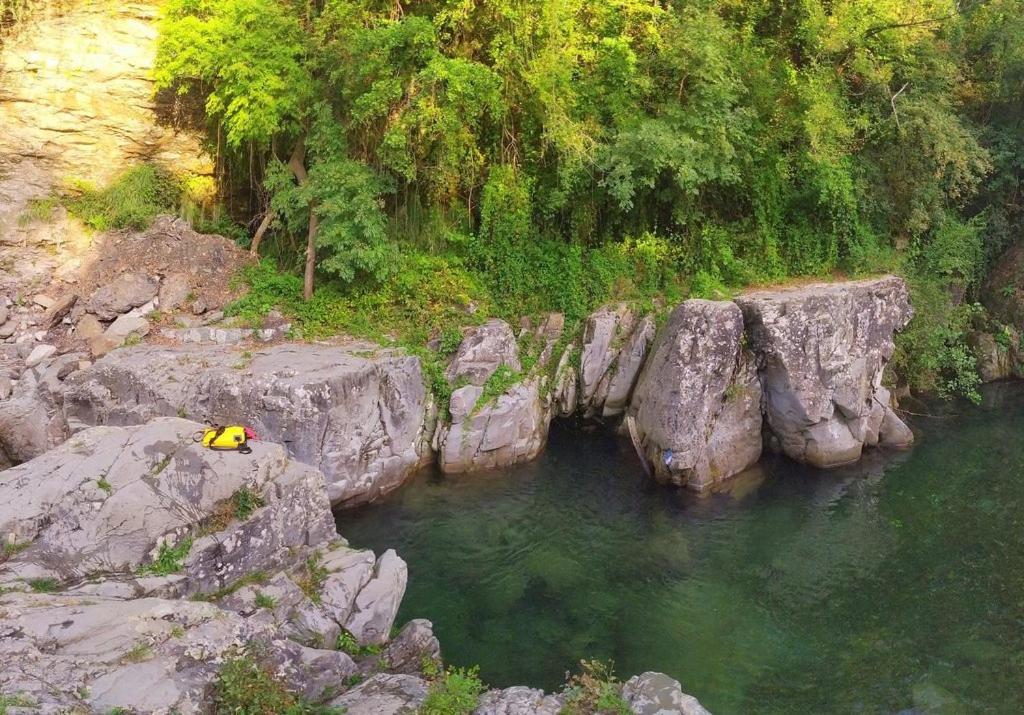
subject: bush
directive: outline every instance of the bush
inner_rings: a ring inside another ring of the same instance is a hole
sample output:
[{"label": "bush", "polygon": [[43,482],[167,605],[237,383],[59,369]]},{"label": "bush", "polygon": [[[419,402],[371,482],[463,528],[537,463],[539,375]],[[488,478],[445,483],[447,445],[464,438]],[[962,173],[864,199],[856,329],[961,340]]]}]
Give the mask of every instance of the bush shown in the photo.
[{"label": "bush", "polygon": [[72,182],[69,196],[64,200],[69,212],[95,230],[124,229],[145,230],[159,214],[176,213],[181,199],[182,189],[178,181],[167,172],[152,165],[144,164],[130,168],[107,187],[99,189],[85,182]]},{"label": "bush", "polygon": [[466,669],[448,669],[433,682],[420,711],[421,715],[466,715],[476,709],[480,696],[486,687],[479,677],[477,667]]},{"label": "bush", "polygon": [[251,655],[244,655],[225,661],[214,685],[214,712],[219,715],[341,715],[339,710],[311,704],[292,693]]},{"label": "bush", "polygon": [[622,684],[615,678],[613,664],[584,660],[581,663],[581,672],[568,678],[564,692],[566,704],[561,712],[565,715],[629,715],[632,711],[621,695]]}]

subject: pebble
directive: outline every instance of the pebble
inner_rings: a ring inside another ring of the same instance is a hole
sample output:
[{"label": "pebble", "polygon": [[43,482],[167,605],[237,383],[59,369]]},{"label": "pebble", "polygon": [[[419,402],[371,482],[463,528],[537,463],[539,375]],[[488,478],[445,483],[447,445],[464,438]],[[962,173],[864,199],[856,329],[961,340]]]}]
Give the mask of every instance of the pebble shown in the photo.
[{"label": "pebble", "polygon": [[32,368],[39,364],[56,353],[56,347],[48,344],[42,344],[35,347],[26,359],[25,364],[27,368]]}]

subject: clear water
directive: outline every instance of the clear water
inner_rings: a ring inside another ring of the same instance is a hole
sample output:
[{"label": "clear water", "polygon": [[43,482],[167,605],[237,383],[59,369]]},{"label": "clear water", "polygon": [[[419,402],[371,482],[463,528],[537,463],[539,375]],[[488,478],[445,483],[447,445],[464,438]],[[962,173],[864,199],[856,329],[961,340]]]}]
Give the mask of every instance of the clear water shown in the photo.
[{"label": "clear water", "polygon": [[919,444],[912,452],[875,456],[855,468],[821,473],[776,457],[764,460],[763,480],[743,479],[729,492],[703,500],[647,483],[628,444],[604,434],[556,425],[547,452],[535,463],[495,473],[455,478],[426,473],[381,504],[338,515],[339,528],[355,545],[381,550],[392,546],[409,562],[410,582],[400,617],[432,619],[449,663],[480,666],[481,676],[492,686],[527,684],[555,690],[581,658],[611,659],[622,676],[652,669],[669,673],[716,714],[737,713],[1024,712],[1024,386],[1010,385],[990,391],[982,408],[956,405],[956,416],[916,419]]}]

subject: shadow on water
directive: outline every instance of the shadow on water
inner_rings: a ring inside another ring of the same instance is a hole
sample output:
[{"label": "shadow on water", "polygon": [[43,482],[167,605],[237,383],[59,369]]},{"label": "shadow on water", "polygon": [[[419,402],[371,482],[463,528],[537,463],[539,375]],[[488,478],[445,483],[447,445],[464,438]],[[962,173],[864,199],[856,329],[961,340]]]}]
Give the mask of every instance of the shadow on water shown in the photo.
[{"label": "shadow on water", "polygon": [[426,472],[385,502],[338,515],[339,530],[357,547],[394,548],[409,562],[410,583],[399,619],[431,618],[450,663],[480,666],[483,679],[495,687],[521,683],[555,690],[580,658],[612,659],[622,675],[655,669],[669,673],[713,712],[994,712],[1024,712],[1024,385],[990,387],[982,407],[959,405],[939,416],[916,418],[919,446],[903,453],[872,452],[858,465],[823,473],[773,455],[723,493],[704,499],[648,482],[627,441],[556,424],[547,451],[534,463],[482,475],[452,478]]}]

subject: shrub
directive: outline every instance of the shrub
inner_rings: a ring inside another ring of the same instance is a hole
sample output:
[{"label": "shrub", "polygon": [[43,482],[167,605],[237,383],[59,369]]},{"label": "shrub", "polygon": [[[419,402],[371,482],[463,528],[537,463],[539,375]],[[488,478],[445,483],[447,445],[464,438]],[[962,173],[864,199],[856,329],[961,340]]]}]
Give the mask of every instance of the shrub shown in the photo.
[{"label": "shrub", "polygon": [[251,655],[247,654],[226,660],[223,665],[214,684],[214,712],[219,715],[341,715],[338,710],[310,704],[291,692]]},{"label": "shrub", "polygon": [[472,712],[477,706],[480,696],[487,688],[478,676],[478,668],[465,669],[448,669],[433,682],[420,711],[421,715],[465,715]]},{"label": "shrub", "polygon": [[98,231],[113,229],[128,229],[143,230],[149,226],[157,215],[176,212],[181,196],[181,186],[169,173],[150,164],[143,164],[128,169],[107,187],[100,189],[81,181],[72,183],[66,205],[70,213]]},{"label": "shrub", "polygon": [[161,545],[156,559],[151,563],[140,568],[140,573],[158,576],[166,576],[180,571],[184,560],[189,554],[192,544],[192,538],[185,538],[175,546],[170,546],[165,543]]},{"label": "shrub", "polygon": [[564,691],[565,697],[565,705],[562,711],[563,715],[629,715],[631,709],[621,696],[622,684],[615,678],[613,664],[592,660],[582,660],[580,673],[569,677]]},{"label": "shrub", "polygon": [[263,497],[256,492],[244,486],[233,494],[234,514],[240,520],[246,520],[255,511],[265,505]]}]

